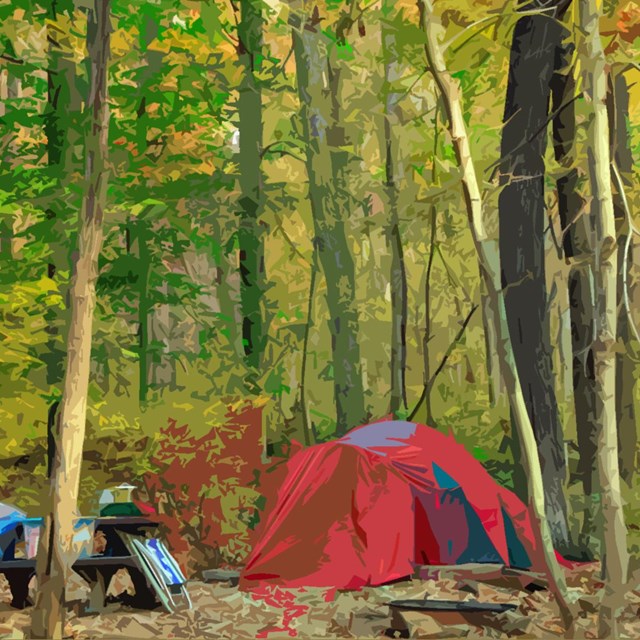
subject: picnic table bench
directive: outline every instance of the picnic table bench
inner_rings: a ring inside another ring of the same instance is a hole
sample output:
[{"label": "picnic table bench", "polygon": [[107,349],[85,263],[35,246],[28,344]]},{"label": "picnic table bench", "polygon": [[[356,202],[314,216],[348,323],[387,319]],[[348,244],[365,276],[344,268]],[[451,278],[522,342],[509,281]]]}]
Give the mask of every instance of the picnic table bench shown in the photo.
[{"label": "picnic table bench", "polygon": [[[149,538],[152,532],[158,527],[158,523],[143,517],[104,517],[94,519],[95,532],[101,532],[105,538],[105,547],[102,553],[80,558],[73,565],[74,570],[90,584],[89,610],[97,612],[105,608],[106,594],[111,579],[120,568],[127,568],[136,593],[132,596],[126,596],[122,599],[132,606],[143,609],[153,608],[158,605],[158,580],[149,569],[149,564],[139,550],[141,543],[131,543],[137,539],[143,541]],[[35,574],[36,566],[36,559],[15,558],[15,545],[4,553],[0,562],[0,573],[4,574],[9,584],[12,596],[11,606],[22,609],[32,604],[29,598],[29,582]],[[164,599],[160,597],[161,602],[165,605]]]}]

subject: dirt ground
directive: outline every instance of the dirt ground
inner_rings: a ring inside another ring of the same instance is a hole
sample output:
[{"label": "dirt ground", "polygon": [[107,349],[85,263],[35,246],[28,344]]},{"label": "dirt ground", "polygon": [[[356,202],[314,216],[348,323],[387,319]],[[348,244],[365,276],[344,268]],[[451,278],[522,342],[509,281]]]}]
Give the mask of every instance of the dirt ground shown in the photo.
[{"label": "dirt ground", "polygon": [[[519,608],[512,613],[495,618],[495,624],[483,627],[441,626],[423,614],[406,614],[413,638],[436,638],[477,637],[500,638],[522,636],[541,638],[563,637],[555,609],[546,590],[530,593],[499,588],[478,583],[462,583],[449,580],[433,579],[408,581],[376,588],[366,588],[358,592],[334,592],[323,589],[266,589],[260,593],[244,593],[226,584],[189,583],[194,609],[171,614],[161,611],[137,611],[115,604],[107,613],[90,615],[70,614],[66,633],[74,639],[218,638],[222,639],[283,638],[361,638],[380,637],[391,624],[387,604],[390,600],[425,597],[515,604]],[[589,566],[572,572],[569,578],[571,593],[579,608],[578,631],[588,638],[595,637],[597,591],[600,586],[594,574],[595,567]],[[16,611],[9,606],[9,591],[4,583],[0,589],[0,638],[23,638],[29,623],[28,611]],[[620,620],[619,637],[640,638],[640,590],[627,592],[625,607]],[[81,593],[84,586],[76,585]]]}]

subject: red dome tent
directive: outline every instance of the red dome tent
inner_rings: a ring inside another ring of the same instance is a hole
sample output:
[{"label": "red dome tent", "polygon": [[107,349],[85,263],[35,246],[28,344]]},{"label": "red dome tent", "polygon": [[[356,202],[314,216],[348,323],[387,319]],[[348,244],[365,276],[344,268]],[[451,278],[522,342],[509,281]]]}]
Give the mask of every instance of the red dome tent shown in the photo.
[{"label": "red dome tent", "polygon": [[479,462],[451,437],[423,425],[399,421],[384,421],[356,428],[340,440],[317,445],[299,452],[289,461],[287,476],[264,522],[259,526],[257,542],[241,575],[241,587],[248,589],[264,582],[291,587],[314,586],[348,589],[380,584],[411,575],[416,564],[452,564],[466,562],[497,562],[528,569],[531,563],[525,549],[534,549],[533,537],[526,507],[513,493],[497,484]]}]

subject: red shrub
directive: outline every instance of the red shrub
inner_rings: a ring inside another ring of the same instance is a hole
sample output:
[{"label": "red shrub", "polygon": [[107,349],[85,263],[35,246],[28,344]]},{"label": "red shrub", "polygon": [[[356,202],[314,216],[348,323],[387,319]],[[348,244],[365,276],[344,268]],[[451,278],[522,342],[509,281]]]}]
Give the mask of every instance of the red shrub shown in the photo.
[{"label": "red shrub", "polygon": [[176,420],[171,420],[161,431],[161,436],[151,457],[156,473],[147,473],[143,480],[150,499],[156,510],[169,546],[189,575],[202,568],[239,564],[249,551],[251,528],[259,518],[259,510],[264,504],[263,494],[269,494],[276,489],[281,480],[285,465],[278,463],[265,464],[262,460],[262,409],[252,407],[237,413],[230,411],[224,424],[214,428],[204,437],[194,437],[187,425],[178,426]]}]

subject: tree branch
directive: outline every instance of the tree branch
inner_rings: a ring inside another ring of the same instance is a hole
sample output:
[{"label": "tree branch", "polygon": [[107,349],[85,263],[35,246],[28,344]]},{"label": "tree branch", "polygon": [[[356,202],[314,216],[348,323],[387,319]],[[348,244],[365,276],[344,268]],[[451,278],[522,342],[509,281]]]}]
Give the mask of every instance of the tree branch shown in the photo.
[{"label": "tree branch", "polygon": [[2,53],[0,56],[1,59],[5,60],[14,64],[22,65],[25,64],[25,61],[21,59],[16,58],[6,53]]},{"label": "tree branch", "polygon": [[632,316],[629,297],[629,287],[627,266],[629,262],[629,256],[632,237],[634,232],[640,235],[634,226],[623,182],[615,162],[612,162],[611,166],[612,172],[615,178],[616,186],[620,195],[629,228],[625,242],[624,251],[624,255],[622,263],[623,293],[623,298],[627,320],[637,342],[640,343],[640,334]]},{"label": "tree branch", "polygon": [[286,155],[291,157],[302,162],[307,162],[304,158],[284,149],[275,149],[276,145],[281,144],[289,144],[295,148],[299,148],[291,142],[285,141],[281,142],[277,141],[269,144],[264,147],[261,152],[260,157],[264,158],[267,153],[275,154]]},{"label": "tree branch", "polygon": [[439,365],[425,385],[424,385],[422,393],[419,399],[409,417],[409,420],[413,420],[419,408],[425,399],[428,392],[433,386],[437,377],[444,368],[449,358],[462,338],[471,319],[478,307],[478,304],[474,304],[464,320],[454,339],[450,344],[445,353]]}]

